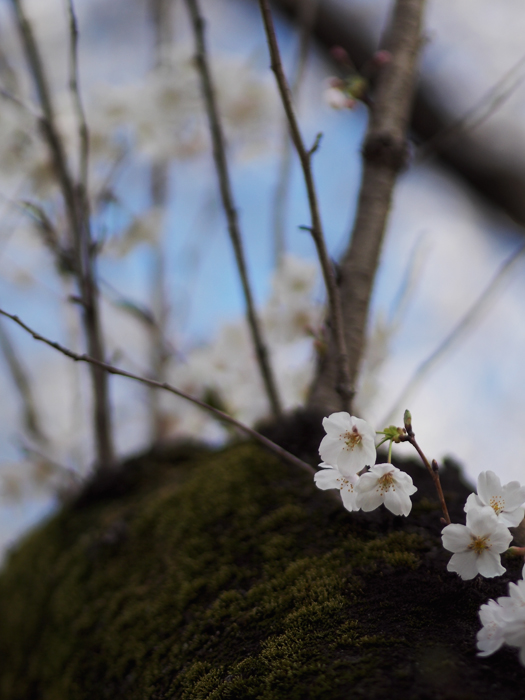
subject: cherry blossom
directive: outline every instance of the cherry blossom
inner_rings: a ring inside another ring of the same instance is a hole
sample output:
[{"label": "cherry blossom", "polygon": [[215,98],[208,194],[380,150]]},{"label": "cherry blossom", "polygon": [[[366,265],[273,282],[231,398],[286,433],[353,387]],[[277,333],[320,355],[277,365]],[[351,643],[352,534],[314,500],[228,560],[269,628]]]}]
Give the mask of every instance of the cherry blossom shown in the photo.
[{"label": "cherry blossom", "polygon": [[338,469],[322,462],[319,466],[323,468],[314,475],[314,480],[319,489],[325,490],[335,488],[339,488],[344,507],[349,511],[355,511],[359,510],[356,504],[356,496],[355,487],[359,479],[358,475],[352,475],[344,476]]},{"label": "cherry blossom", "polygon": [[[487,604],[482,605],[479,611],[482,627],[477,634],[478,656],[488,656],[495,652],[505,643],[520,648],[519,656],[521,663],[525,666],[525,583],[523,579],[515,583],[509,583],[509,595],[498,598],[497,601],[489,600]],[[525,566],[522,573],[525,575]]]},{"label": "cherry blossom", "polygon": [[394,514],[407,516],[410,512],[412,507],[410,496],[417,491],[410,476],[390,464],[386,463],[373,466],[369,471],[361,476],[355,488],[357,494],[356,505],[364,511],[371,511],[383,504]]},{"label": "cherry blossom", "polygon": [[356,418],[345,412],[337,412],[323,419],[323,426],[327,434],[323,439],[320,445],[319,452],[323,462],[337,468],[344,476],[355,475],[366,466],[373,465],[376,457],[375,438],[375,433],[371,426],[364,420]]},{"label": "cherry blossom", "polygon": [[521,486],[519,482],[513,481],[503,486],[498,476],[492,471],[480,472],[478,479],[478,493],[469,495],[465,507],[467,513],[473,508],[484,506],[491,506],[501,523],[509,527],[517,527],[524,517],[525,511],[522,505],[525,501],[525,487]]},{"label": "cherry blossom", "polygon": [[445,527],[442,532],[443,547],[454,553],[448,564],[447,569],[457,573],[465,580],[473,579],[478,573],[485,577],[493,577],[503,574],[506,569],[501,565],[500,554],[508,549],[512,538],[510,531],[500,521],[491,507],[486,506],[479,508],[474,508],[468,511],[466,517],[466,525],[456,524],[451,524]]},{"label": "cherry blossom", "polygon": [[478,656],[489,656],[499,649],[505,643],[504,634],[505,628],[508,621],[509,611],[512,615],[512,605],[509,604],[510,599],[506,597],[501,597],[497,602],[493,600],[489,600],[487,604],[482,605],[479,611],[479,616],[483,627],[478,631],[477,636]]}]

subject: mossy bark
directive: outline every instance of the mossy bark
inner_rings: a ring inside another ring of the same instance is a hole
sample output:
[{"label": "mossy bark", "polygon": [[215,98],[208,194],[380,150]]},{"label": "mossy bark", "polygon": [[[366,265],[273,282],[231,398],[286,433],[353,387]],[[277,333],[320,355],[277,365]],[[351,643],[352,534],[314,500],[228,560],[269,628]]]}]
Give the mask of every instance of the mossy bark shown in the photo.
[{"label": "mossy bark", "polygon": [[[487,659],[478,659],[474,649],[478,606],[488,598],[506,593],[507,582],[520,576],[520,562],[506,558],[507,575],[496,580],[464,582],[445,570],[448,557],[439,544],[439,510],[428,475],[418,465],[404,465],[419,486],[409,518],[395,517],[383,509],[370,514],[349,514],[313,487],[311,481],[252,445],[240,444],[217,453],[191,449],[135,461],[120,482],[122,494],[110,497],[111,489],[66,508],[28,537],[11,555],[0,578],[0,697],[4,700],[165,699],[206,700],[229,698],[266,700],[303,698],[444,699],[522,698],[525,673],[513,650],[504,650]],[[453,520],[459,521],[467,490],[452,467],[442,473]]]}]

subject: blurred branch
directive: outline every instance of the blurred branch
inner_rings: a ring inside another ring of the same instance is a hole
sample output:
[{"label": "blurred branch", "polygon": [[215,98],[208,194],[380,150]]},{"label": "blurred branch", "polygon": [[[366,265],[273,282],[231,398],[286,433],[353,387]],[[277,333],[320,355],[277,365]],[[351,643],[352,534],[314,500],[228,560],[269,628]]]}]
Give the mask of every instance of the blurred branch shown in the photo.
[{"label": "blurred branch", "polygon": [[[90,355],[101,361],[105,358],[98,302],[98,293],[94,272],[94,262],[95,248],[92,244],[91,237],[88,195],[81,183],[76,183],[70,171],[63,142],[58,127],[54,108],[44,66],[32,27],[24,11],[22,0],[11,0],[23,49],[43,115],[39,122],[44,140],[48,147],[57,180],[64,200],[74,255],[74,271],[81,298],[83,324]],[[99,468],[104,469],[114,462],[107,374],[93,364],[91,371],[94,401],[94,428]],[[73,62],[76,62],[76,41],[73,36],[72,42]],[[72,87],[78,91],[78,82]],[[87,140],[82,147],[83,153],[86,147]],[[82,157],[87,159],[87,150]]]},{"label": "blurred branch", "polygon": [[416,388],[435,365],[450,349],[473,325],[492,298],[499,285],[510,272],[525,251],[525,244],[523,244],[505,260],[483,292],[439,345],[418,367],[401,392],[384,419],[380,424],[388,425],[404,404],[409,396]]},{"label": "blurred branch", "polygon": [[334,362],[336,369],[336,376],[333,382],[333,388],[339,396],[343,410],[349,410],[352,397],[352,391],[348,363],[348,358],[344,333],[341,300],[333,266],[327,251],[312,170],[312,158],[319,145],[320,135],[318,135],[314,144],[309,150],[305,147],[294,110],[290,91],[283,68],[268,0],[259,0],[271,57],[271,67],[275,75],[279,91],[290,129],[290,133],[302,167],[307,193],[311,219],[310,231],[317,251],[327,291],[331,325],[336,347]]},{"label": "blurred branch", "polygon": [[421,162],[449,146],[468,131],[474,130],[491,117],[516,91],[519,86],[523,84],[525,76],[514,76],[525,65],[525,54],[487,91],[477,103],[462,116],[438,132],[419,147],[416,161]]},{"label": "blurred branch", "polygon": [[[343,310],[344,329],[349,361],[349,381],[354,393],[364,345],[369,305],[395,184],[400,171],[405,165],[407,157],[407,133],[416,78],[416,67],[421,41],[421,29],[424,0],[396,0],[389,30],[383,47],[391,56],[391,60],[380,69],[369,113],[369,123],[363,147],[363,172],[355,220],[350,242],[340,264],[340,294],[344,301]],[[308,403],[332,410],[337,406],[337,398],[333,392],[336,349],[332,341],[320,363]]]},{"label": "blurred branch", "polygon": [[88,187],[89,143],[89,132],[79,86],[78,63],[78,26],[73,4],[73,0],[67,0],[67,5],[69,22],[70,42],[70,52],[69,57],[70,71],[69,86],[72,96],[78,122],[79,140],[80,147],[79,152],[79,181],[84,196],[87,197]]},{"label": "blurred branch", "polygon": [[228,228],[242,285],[246,306],[247,319],[251,333],[261,374],[273,413],[276,417],[282,414],[281,404],[273,372],[270,363],[267,348],[256,312],[250,285],[236,208],[234,203],[226,155],[225,141],[208,60],[204,32],[204,22],[197,0],[185,0],[191,18],[197,50],[196,61],[201,80],[202,88],[210,129],[213,146],[213,154],[218,177],[222,201],[228,223]]},{"label": "blurred branch", "polygon": [[[273,201],[272,226],[274,241],[274,254],[275,264],[278,265],[286,250],[285,234],[286,208],[288,202],[291,174],[293,142],[290,138],[289,126],[285,119],[280,149],[281,157]],[[293,99],[298,106],[301,89],[305,74],[313,27],[320,0],[304,0],[299,10],[298,22],[300,27],[299,46],[294,77],[292,81],[291,92]]]},{"label": "blurred branch", "polygon": [[[166,380],[171,353],[167,351],[167,330],[169,314],[169,305],[166,289],[166,259],[164,241],[165,214],[168,203],[169,175],[169,165],[165,156],[159,155],[152,160],[150,172],[150,193],[152,205],[159,218],[156,240],[152,244],[153,261],[151,273],[151,305],[155,322],[150,329],[150,359],[153,378],[162,382]],[[152,19],[154,32],[154,53],[153,70],[159,73],[167,68],[167,54],[172,42],[172,0],[150,0],[149,7]],[[153,389],[149,392],[150,412],[150,426],[152,442],[158,442],[166,437],[167,418],[163,411],[158,392]]]},{"label": "blurred branch", "polygon": [[[469,130],[461,131],[461,138],[455,138],[451,148],[447,142],[435,147],[438,157],[450,168],[462,177],[476,192],[495,206],[501,209],[517,223],[525,226],[525,163],[505,158],[495,158],[494,150],[487,139],[479,138]],[[328,49],[338,45],[345,47],[357,69],[366,64],[376,47],[371,30],[360,8],[360,3],[346,2],[339,0],[324,0],[320,3],[313,31],[316,38]],[[448,102],[440,97],[439,85],[427,81],[417,87],[411,121],[411,129],[419,142],[424,143],[448,129],[450,121]],[[294,18],[298,17],[303,0],[273,0],[274,4]]]},{"label": "blurred branch", "polygon": [[28,434],[33,440],[42,445],[46,445],[48,441],[42,428],[37,409],[29,377],[14,347],[11,339],[5,327],[3,322],[0,322],[0,347],[22,402],[23,410],[23,423]]},{"label": "blurred branch", "polygon": [[[216,408],[186,393],[167,383],[163,383],[137,375],[96,359],[85,354],[77,354],[61,345],[42,336],[28,326],[17,316],[0,309],[0,315],[10,319],[27,332],[35,339],[53,348],[76,362],[84,362],[94,365],[110,374],[125,377],[139,382],[148,386],[164,390],[177,396],[181,397],[205,410],[220,421],[230,424],[290,464],[299,468],[311,475],[317,472],[312,466],[287,451],[256,431]],[[339,502],[339,495],[335,493]]]}]

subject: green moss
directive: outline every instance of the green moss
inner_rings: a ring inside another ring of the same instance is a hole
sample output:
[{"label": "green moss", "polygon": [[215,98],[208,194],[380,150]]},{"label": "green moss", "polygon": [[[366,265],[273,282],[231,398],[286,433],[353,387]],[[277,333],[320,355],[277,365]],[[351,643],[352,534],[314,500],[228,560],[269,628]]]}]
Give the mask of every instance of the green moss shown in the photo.
[{"label": "green moss", "polygon": [[[421,683],[437,682],[453,653],[445,641],[457,632],[449,627],[460,599],[444,614],[450,583],[436,585],[435,571],[445,572],[443,560],[435,564],[438,540],[418,525],[379,510],[373,517],[348,514],[312,487],[312,482],[251,445],[238,445],[216,454],[197,452],[156,469],[150,477],[138,478],[121,498],[95,500],[80,507],[67,508],[33,534],[13,553],[0,579],[0,697],[4,700],[160,699],[181,698],[185,700],[310,698],[391,697],[394,682],[400,692],[413,685],[418,662],[429,669]],[[446,638],[433,666],[419,650]],[[471,625],[475,625],[476,605],[471,603]],[[462,639],[473,633],[465,628]]]}]

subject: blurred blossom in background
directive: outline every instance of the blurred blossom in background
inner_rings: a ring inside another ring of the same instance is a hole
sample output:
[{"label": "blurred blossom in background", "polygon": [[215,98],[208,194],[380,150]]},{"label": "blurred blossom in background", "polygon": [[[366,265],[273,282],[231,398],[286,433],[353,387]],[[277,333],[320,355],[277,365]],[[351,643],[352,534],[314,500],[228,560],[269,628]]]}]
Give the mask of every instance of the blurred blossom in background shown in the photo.
[{"label": "blurred blossom in background", "polygon": [[[178,387],[215,403],[252,426],[268,412],[243,315],[244,304],[217,189],[208,130],[193,60],[193,43],[183,3],[173,3],[172,38],[156,52],[151,16],[145,0],[77,0],[80,35],[80,83],[91,134],[90,186],[96,240],[100,243],[99,276],[108,360],[122,367],[148,376],[152,360],[152,338],[157,338],[166,379]],[[438,461],[448,455],[460,461],[473,482],[481,470],[495,469],[504,481],[522,477],[525,446],[525,403],[521,389],[525,381],[525,261],[516,259],[489,300],[430,364],[424,365],[481,295],[504,261],[520,246],[522,234],[515,225],[477,198],[459,178],[432,161],[419,162],[415,149],[413,161],[398,183],[372,304],[368,345],[357,400],[358,414],[381,430],[387,421],[400,424],[404,409],[410,407],[420,445]],[[281,214],[282,241],[275,237],[276,188],[282,163],[284,123],[256,3],[249,0],[203,0],[214,76],[229,149],[230,165],[251,278],[285,409],[303,404],[315,366],[315,352],[322,334],[324,296],[313,242],[301,226],[309,222],[303,179],[293,157],[288,192]],[[3,319],[1,341],[0,471],[2,488],[0,548],[54,507],[56,489],[87,474],[93,459],[87,370],[42,346]],[[31,111],[4,98],[0,112],[0,304],[46,336],[82,353],[84,343],[70,277],[57,269],[45,238],[44,216],[60,220],[60,200]],[[422,79],[446,105],[451,120],[464,114],[520,59],[522,34],[516,2],[434,2],[428,7],[428,41],[422,57]],[[335,260],[346,248],[359,186],[360,149],[367,118],[366,107],[335,111],[322,101],[327,79],[335,71],[327,53],[312,42],[299,101],[299,116],[307,144],[324,134],[313,164],[330,251]],[[154,433],[166,441],[187,435],[218,444],[229,436],[227,430],[199,410],[170,395],[153,397],[145,388],[119,378],[110,381],[119,456],[146,448]],[[61,0],[27,0],[54,92],[60,127],[72,158],[78,149],[77,122],[68,87],[68,20]],[[524,159],[525,89],[520,87],[476,129],[498,158]],[[0,3],[0,47],[11,68],[2,68],[2,87],[32,105],[31,87],[6,1]],[[28,376],[41,438],[23,428],[23,403],[7,361],[11,346]],[[377,0],[347,0],[361,11],[362,21],[377,42],[390,3]],[[277,15],[279,37],[288,74],[295,72],[299,31]],[[164,173],[161,197],[156,196],[151,174],[157,169]],[[419,381],[402,393],[423,363]],[[152,429],[152,400],[158,421]]]}]

